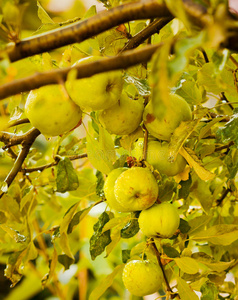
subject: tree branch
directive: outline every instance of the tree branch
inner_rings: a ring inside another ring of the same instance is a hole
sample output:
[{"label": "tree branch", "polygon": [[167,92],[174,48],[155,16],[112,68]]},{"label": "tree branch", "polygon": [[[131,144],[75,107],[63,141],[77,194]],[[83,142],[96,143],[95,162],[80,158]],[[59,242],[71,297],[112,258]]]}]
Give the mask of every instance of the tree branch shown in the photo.
[{"label": "tree branch", "polygon": [[[19,153],[15,162],[11,170],[4,181],[7,185],[9,187],[15,178],[21,167],[25,159],[29,152],[30,148],[38,135],[40,135],[40,131],[37,129],[33,128],[23,135],[22,136],[18,136],[19,140],[22,139],[22,148]],[[4,191],[0,193],[0,198],[4,195]]]},{"label": "tree branch", "polygon": [[77,78],[83,78],[92,76],[92,75],[100,73],[118,69],[124,69],[137,64],[149,61],[156,50],[163,45],[162,43],[158,45],[150,45],[138,50],[130,50],[115,57],[107,58],[101,60],[83,64],[78,65],[62,69],[52,70],[36,74],[4,84],[0,86],[0,99],[3,99],[9,96],[28,91],[38,88],[45,85],[53,84],[57,84],[61,81],[66,81],[68,73],[74,68],[77,72]]},{"label": "tree branch", "polygon": [[[166,275],[164,269],[163,265],[161,260],[160,253],[155,243],[153,238],[151,238],[151,244],[154,250],[157,260],[162,271],[165,282],[167,289],[167,293],[168,291],[171,296],[171,299],[173,299],[178,296],[179,296],[176,292],[176,295],[172,290],[170,286]],[[180,297],[179,298],[180,300]]]},{"label": "tree branch", "polygon": [[[38,167],[26,168],[21,169],[21,171],[23,174],[30,173],[37,171],[41,171],[40,172],[46,169],[47,168],[53,167],[54,166],[58,164],[59,160],[57,160],[50,163],[46,164]],[[69,156],[68,157],[71,161],[74,160],[80,159],[82,158],[86,158],[87,156],[87,155],[85,152],[84,154]]]},{"label": "tree branch", "polygon": [[159,32],[161,29],[162,28],[172,20],[172,17],[168,17],[168,18],[157,19],[151,23],[145,28],[135,35],[130,39],[129,40],[121,50],[120,53],[130,49],[133,49],[137,47],[154,34]]},{"label": "tree branch", "polygon": [[167,17],[171,17],[171,14],[165,4],[161,4],[156,0],[149,0],[144,2],[140,2],[130,3],[115,7],[106,11],[103,11],[92,17],[75,24],[71,24],[59,29],[53,30],[49,32],[25,39],[16,44],[9,44],[6,50],[10,60],[13,62],[23,58],[51,50],[74,43],[79,43],[85,40],[121,24],[133,20]]}]

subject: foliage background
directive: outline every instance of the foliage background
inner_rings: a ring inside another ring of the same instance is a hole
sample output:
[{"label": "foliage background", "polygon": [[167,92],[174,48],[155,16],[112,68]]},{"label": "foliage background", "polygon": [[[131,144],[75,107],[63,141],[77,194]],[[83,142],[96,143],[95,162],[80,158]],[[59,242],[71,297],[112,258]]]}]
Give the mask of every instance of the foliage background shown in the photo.
[{"label": "foliage background", "polygon": [[[155,54],[151,62],[126,69],[124,90],[133,97],[150,95],[149,85],[162,95],[160,101],[166,105],[167,86],[184,98],[194,109],[194,121],[179,128],[171,143],[171,152],[175,155],[186,139],[187,156],[191,166],[178,178],[162,177],[160,181],[160,201],[172,201],[180,210],[183,220],[180,227],[181,232],[176,238],[157,242],[171,286],[177,288],[182,299],[214,299],[237,299],[237,235],[238,231],[237,180],[236,174],[238,166],[237,149],[237,88],[236,71],[238,58],[235,50],[228,50],[220,46],[228,35],[228,28],[237,26],[237,18],[226,23],[225,1],[196,1],[208,7],[208,13],[216,20],[203,29],[195,28],[182,9],[172,9],[172,1],[165,1],[176,19],[165,26],[150,39],[152,44],[163,42],[163,46]],[[1,189],[5,194],[0,201],[0,260],[1,264],[0,297],[6,299],[96,299],[95,293],[101,299],[137,299],[124,290],[120,275],[123,265],[129,257],[137,257],[145,251],[148,256],[154,255],[141,232],[136,233],[137,224],[133,223],[129,231],[121,238],[121,230],[134,216],[111,212],[105,203],[102,188],[105,177],[104,161],[110,161],[114,168],[123,165],[130,154],[135,140],[143,136],[141,129],[129,136],[119,137],[111,136],[95,122],[96,115],[92,114],[83,118],[84,125],[61,137],[48,139],[41,135],[37,138],[22,168],[34,168],[54,162],[56,157],[64,157],[55,167],[47,168],[42,172],[20,172],[8,190],[4,181],[14,162],[11,154],[4,149],[4,141],[1,142],[0,160],[0,179],[3,183]],[[116,56],[128,40],[127,31],[132,37],[149,25],[145,19],[125,24],[124,31],[113,29],[85,41],[33,56],[12,63],[6,58],[0,61],[0,79],[1,85],[32,74],[70,66],[80,58],[90,55]],[[8,3],[17,8],[17,18],[12,18],[8,10],[0,15],[10,19],[8,26],[11,41],[20,32],[21,39],[63,26],[68,19],[75,23],[75,18],[89,18],[96,14],[95,6],[87,11],[81,1],[76,1],[69,10],[57,13],[47,10],[48,1],[42,1],[38,4],[34,1],[6,1],[1,1],[2,9]],[[0,103],[0,130],[22,135],[32,128],[26,123],[8,129],[7,124],[24,118],[24,104],[27,96],[27,92],[3,99]],[[103,152],[102,159],[86,158],[72,160],[73,170],[67,157],[87,153],[87,147],[98,148]],[[65,188],[59,178],[67,169],[69,180],[77,175],[77,189],[71,191],[70,184]],[[0,46],[3,50],[9,39],[1,28]],[[93,249],[91,236],[101,236]],[[103,237],[101,230],[111,220],[109,229]],[[126,1],[109,1],[113,7]],[[20,150],[21,145],[16,145],[13,149],[17,154]],[[168,55],[173,43],[174,56]],[[97,139],[103,136],[104,143],[100,144]],[[95,225],[99,219],[100,223],[95,230]],[[15,287],[10,289],[11,282]]]}]

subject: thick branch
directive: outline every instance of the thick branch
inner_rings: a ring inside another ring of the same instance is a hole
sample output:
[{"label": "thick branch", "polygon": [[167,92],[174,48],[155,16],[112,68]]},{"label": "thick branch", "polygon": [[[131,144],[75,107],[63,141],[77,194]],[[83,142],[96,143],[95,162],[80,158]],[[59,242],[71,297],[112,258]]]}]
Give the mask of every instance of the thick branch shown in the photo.
[{"label": "thick branch", "polygon": [[11,44],[7,47],[7,51],[9,58],[12,62],[30,56],[55,49],[64,46],[74,43],[78,43],[128,21],[134,20],[167,17],[171,17],[171,14],[165,4],[161,4],[156,0],[150,0],[143,2],[130,3],[116,7],[106,11],[103,11],[92,17],[75,24],[66,26],[60,29],[58,29],[33,37],[25,39],[15,45]]},{"label": "thick branch", "polygon": [[130,50],[125,52],[118,56],[105,59],[76,66],[39,73],[32,75],[28,77],[16,80],[0,86],[0,99],[3,99],[9,96],[28,91],[38,88],[45,85],[54,84],[58,84],[59,82],[66,81],[68,73],[73,69],[77,69],[77,78],[82,78],[89,77],[95,74],[118,69],[124,69],[137,64],[149,61],[154,53],[162,44],[157,45],[150,45],[138,50]]},{"label": "thick branch", "polygon": [[[38,135],[40,134],[40,131],[37,129],[33,128],[33,129],[29,131],[25,134],[21,136],[23,140],[22,143],[22,148],[18,155],[18,156],[11,170],[8,175],[4,181],[7,185],[9,187],[15,178],[21,167],[25,159],[29,152],[30,148]],[[2,197],[4,193],[3,192],[0,194],[0,198]]]}]

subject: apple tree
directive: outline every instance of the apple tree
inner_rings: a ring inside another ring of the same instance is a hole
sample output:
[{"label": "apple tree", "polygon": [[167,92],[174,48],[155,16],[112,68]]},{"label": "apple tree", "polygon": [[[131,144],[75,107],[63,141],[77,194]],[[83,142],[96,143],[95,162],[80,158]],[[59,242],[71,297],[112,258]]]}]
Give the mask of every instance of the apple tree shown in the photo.
[{"label": "apple tree", "polygon": [[146,1],[100,0],[104,7],[99,13],[94,5],[89,10],[78,0],[67,11],[51,12],[46,1],[14,0],[2,0],[0,8],[0,252],[0,299],[17,299],[139,299],[152,294],[149,299],[234,299],[238,300],[238,194],[237,190],[238,150],[238,30],[238,15],[227,0],[150,0]]}]

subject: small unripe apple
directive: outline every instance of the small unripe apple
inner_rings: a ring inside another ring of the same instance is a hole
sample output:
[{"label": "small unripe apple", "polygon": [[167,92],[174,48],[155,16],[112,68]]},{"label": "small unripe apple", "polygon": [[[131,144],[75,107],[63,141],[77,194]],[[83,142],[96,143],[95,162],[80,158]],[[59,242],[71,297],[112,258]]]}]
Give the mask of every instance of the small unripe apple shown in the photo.
[{"label": "small unripe apple", "polygon": [[114,191],[116,199],[125,209],[125,211],[131,212],[134,211],[139,211],[148,208],[154,204],[157,199],[158,195],[158,185],[156,180],[154,176],[151,171],[147,168],[137,167],[133,167],[127,170],[120,175],[115,182]]},{"label": "small unripe apple", "polygon": [[138,219],[140,228],[143,233],[147,236],[158,236],[164,238],[168,238],[174,235],[174,234],[178,228],[180,223],[180,219],[178,211],[174,205],[167,202],[162,202],[164,203],[154,205],[148,209],[141,212]]},{"label": "small unripe apple", "polygon": [[191,110],[187,102],[181,97],[175,94],[170,94],[169,99],[170,106],[166,107],[166,111],[161,113],[165,115],[160,119],[155,116],[153,111],[152,100],[146,105],[143,116],[144,124],[151,135],[161,140],[169,141],[175,129],[180,125],[181,121],[187,121],[192,119],[192,115]]},{"label": "small unripe apple", "polygon": [[132,294],[136,296],[143,296],[153,294],[161,288],[163,280],[163,275],[161,269],[158,264],[150,260],[134,260],[127,262],[123,270],[122,279],[125,286],[130,292]]},{"label": "small unripe apple", "polygon": [[[83,111],[87,111],[107,109],[117,103],[121,95],[123,84],[122,75],[121,71],[116,70],[108,72],[96,74],[90,77],[86,78],[72,80],[66,81],[66,87],[69,94],[72,99],[76,104],[80,106]],[[100,56],[92,56],[81,59],[75,63],[75,65],[87,63],[92,62],[98,60],[105,59]]]},{"label": "small unripe apple", "polygon": [[116,104],[109,108],[104,110],[99,113],[99,120],[102,125],[106,128],[108,132],[112,134],[123,135],[127,135],[131,133],[137,129],[140,124],[142,120],[142,116],[144,108],[143,102],[139,99],[140,100],[133,100],[128,97],[126,93],[122,93],[122,94],[119,100]]},{"label": "small unripe apple", "polygon": [[127,170],[128,170],[128,168],[120,167],[122,168],[118,168],[111,171],[105,181],[104,186],[104,192],[108,205],[109,203],[110,208],[115,209],[115,210],[120,212],[124,212],[125,208],[117,201],[115,197],[114,190],[115,183],[117,179],[119,176],[120,175]]},{"label": "small unripe apple", "polygon": [[62,85],[48,85],[31,91],[28,96],[25,105],[25,112],[32,125],[40,131],[43,135],[48,136],[55,136],[60,135],[71,130],[78,125],[82,117],[82,112],[79,106],[78,106],[71,100],[66,91]]},{"label": "small unripe apple", "polygon": [[[168,176],[174,176],[183,171],[186,165],[186,161],[179,153],[177,156],[176,160],[172,163],[168,161],[169,156],[169,152],[168,145],[170,145],[166,142],[153,141],[149,141],[147,146],[146,161],[162,174],[164,174]],[[144,144],[143,139],[139,139],[135,144],[135,146],[133,150],[132,151],[132,156],[136,157],[137,159],[141,159],[143,155],[143,146]]]}]

